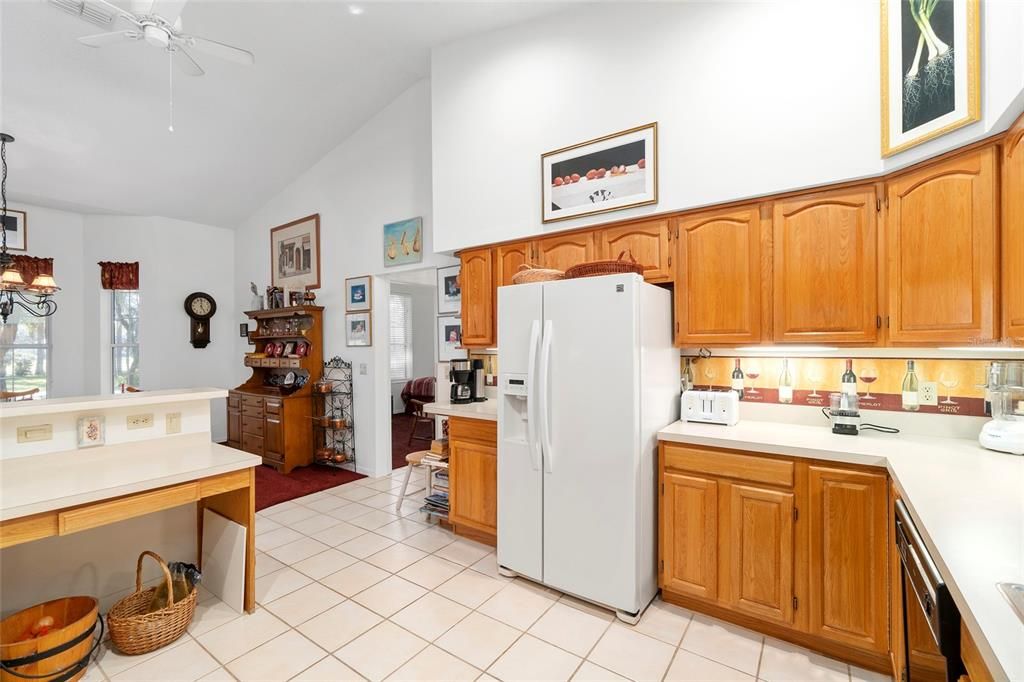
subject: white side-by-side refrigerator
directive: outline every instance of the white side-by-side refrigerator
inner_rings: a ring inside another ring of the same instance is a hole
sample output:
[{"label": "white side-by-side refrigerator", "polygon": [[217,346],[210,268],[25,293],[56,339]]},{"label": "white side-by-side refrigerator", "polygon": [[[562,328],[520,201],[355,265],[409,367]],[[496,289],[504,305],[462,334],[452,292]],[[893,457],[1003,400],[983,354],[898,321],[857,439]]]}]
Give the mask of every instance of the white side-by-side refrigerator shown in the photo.
[{"label": "white side-by-side refrigerator", "polygon": [[498,291],[498,367],[500,375],[498,414],[498,562],[501,568],[581,598],[616,610],[623,620],[634,621],[656,595],[657,515],[657,431],[679,417],[680,354],[673,346],[670,292],[628,274],[501,287]]}]

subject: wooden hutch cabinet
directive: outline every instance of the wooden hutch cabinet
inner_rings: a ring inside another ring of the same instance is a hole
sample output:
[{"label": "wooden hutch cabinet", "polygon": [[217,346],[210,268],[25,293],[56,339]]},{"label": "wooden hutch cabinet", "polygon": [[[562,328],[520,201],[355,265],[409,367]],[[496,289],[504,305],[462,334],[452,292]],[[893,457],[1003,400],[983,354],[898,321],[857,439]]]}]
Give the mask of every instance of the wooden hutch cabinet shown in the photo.
[{"label": "wooden hutch cabinet", "polygon": [[[252,374],[246,382],[229,392],[227,404],[228,445],[262,457],[264,463],[287,475],[296,467],[311,464],[314,448],[311,417],[311,387],[322,367],[322,306],[302,306],[247,312],[247,316],[257,322],[257,328],[251,338],[255,341],[256,351],[245,356],[245,366],[252,368]],[[266,357],[268,343],[309,343],[307,354],[302,357]],[[303,384],[297,388],[284,384],[284,378],[291,373]]]}]

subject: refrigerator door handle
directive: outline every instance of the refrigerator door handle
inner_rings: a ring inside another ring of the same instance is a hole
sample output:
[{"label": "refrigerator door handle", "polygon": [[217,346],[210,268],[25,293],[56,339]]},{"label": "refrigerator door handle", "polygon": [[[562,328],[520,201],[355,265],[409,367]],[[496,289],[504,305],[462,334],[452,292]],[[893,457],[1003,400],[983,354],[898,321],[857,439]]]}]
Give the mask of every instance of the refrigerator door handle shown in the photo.
[{"label": "refrigerator door handle", "polygon": [[537,432],[537,401],[539,392],[535,389],[536,369],[540,343],[540,320],[533,320],[531,327],[527,380],[527,443],[533,470],[540,470],[540,447],[539,436]]},{"label": "refrigerator door handle", "polygon": [[552,338],[552,320],[546,320],[544,326],[539,372],[540,376],[541,386],[539,390],[540,402],[539,408],[540,412],[541,432],[545,469],[547,473],[551,473],[553,469],[553,454],[551,442],[549,395],[551,346]]}]

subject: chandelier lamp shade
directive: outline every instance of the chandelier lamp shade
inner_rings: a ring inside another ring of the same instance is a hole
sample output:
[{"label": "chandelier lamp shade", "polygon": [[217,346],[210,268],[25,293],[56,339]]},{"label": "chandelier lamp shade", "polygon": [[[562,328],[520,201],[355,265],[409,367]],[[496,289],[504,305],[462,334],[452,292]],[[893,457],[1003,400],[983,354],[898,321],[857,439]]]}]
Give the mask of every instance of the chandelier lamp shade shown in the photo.
[{"label": "chandelier lamp shade", "polygon": [[16,305],[34,317],[44,317],[52,315],[56,312],[57,306],[53,296],[60,289],[56,284],[51,272],[40,272],[34,275],[30,283],[26,281],[13,256],[8,252],[7,235],[9,228],[9,221],[14,219],[8,217],[6,187],[8,171],[6,152],[7,143],[14,143],[14,138],[6,133],[0,133],[0,161],[2,161],[2,180],[0,180],[0,196],[2,203],[0,210],[0,264],[0,322],[6,324]]}]

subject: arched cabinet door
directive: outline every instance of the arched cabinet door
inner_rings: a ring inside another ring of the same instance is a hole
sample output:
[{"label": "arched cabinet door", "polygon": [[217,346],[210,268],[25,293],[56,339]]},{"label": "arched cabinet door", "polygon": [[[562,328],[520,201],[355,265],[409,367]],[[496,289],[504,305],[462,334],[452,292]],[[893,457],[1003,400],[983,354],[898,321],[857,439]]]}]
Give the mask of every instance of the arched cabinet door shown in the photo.
[{"label": "arched cabinet door", "polygon": [[991,146],[967,152],[896,177],[887,184],[888,207],[885,242],[888,264],[888,335],[894,345],[972,343],[997,339],[998,310],[997,167],[996,148]]},{"label": "arched cabinet door", "polygon": [[599,258],[603,260],[617,259],[620,253],[628,252],[633,258],[644,267],[644,277],[646,281],[654,283],[672,282],[674,273],[671,222],[668,218],[644,221],[602,229],[597,232]]},{"label": "arched cabinet door", "polygon": [[537,264],[541,267],[564,271],[575,265],[595,260],[594,238],[592,232],[571,232],[536,240],[535,245]]},{"label": "arched cabinet door", "polygon": [[1003,274],[1003,304],[1004,336],[1016,345],[1024,346],[1024,116],[1022,116],[1009,131],[1003,146],[1003,179],[1002,186],[1003,208],[1002,224]]},{"label": "arched cabinet door", "polygon": [[755,344],[762,341],[761,315],[762,311],[761,216],[759,205],[750,205],[679,219],[679,254],[675,290],[677,345],[688,346],[706,345]]},{"label": "arched cabinet door", "polygon": [[795,197],[775,203],[773,215],[773,310],[774,342],[813,343],[821,342],[872,345],[877,343],[880,323],[877,295],[877,221],[879,203],[874,186],[867,186]]}]

